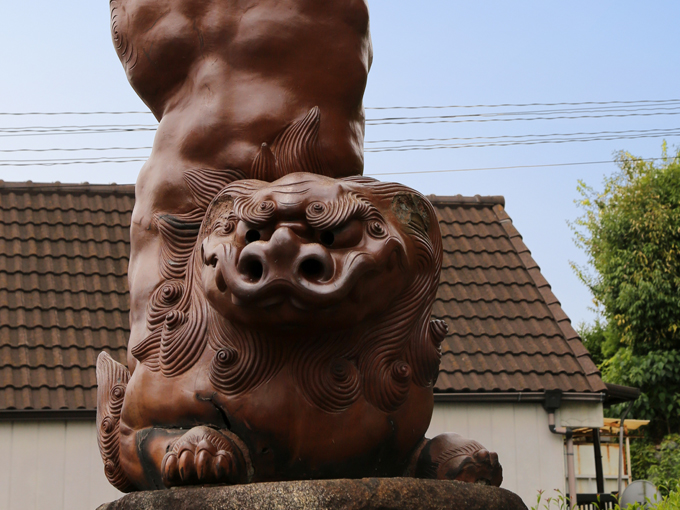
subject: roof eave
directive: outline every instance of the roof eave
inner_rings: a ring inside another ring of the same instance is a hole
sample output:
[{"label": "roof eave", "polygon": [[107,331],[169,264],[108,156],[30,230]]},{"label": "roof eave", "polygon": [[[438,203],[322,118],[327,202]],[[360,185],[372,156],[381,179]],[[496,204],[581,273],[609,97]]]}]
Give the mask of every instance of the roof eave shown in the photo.
[{"label": "roof eave", "polygon": [[613,384],[609,383],[605,383],[607,388],[606,397],[606,405],[608,406],[628,402],[634,401],[641,395],[641,390],[637,388]]},{"label": "roof eave", "polygon": [[504,196],[479,196],[481,195],[469,196],[458,195],[452,196],[428,195],[427,197],[433,205],[437,206],[468,205],[491,206],[498,205],[505,206],[505,200]]},{"label": "roof eave", "polygon": [[[434,397],[435,403],[542,403],[545,399],[545,392],[523,392],[469,392],[447,393],[435,393]],[[606,397],[606,393],[589,393],[565,392],[562,396],[562,401],[595,402],[604,402]]]},{"label": "roof eave", "polygon": [[25,421],[92,421],[96,419],[96,409],[42,409],[10,410],[0,410],[0,422]]}]

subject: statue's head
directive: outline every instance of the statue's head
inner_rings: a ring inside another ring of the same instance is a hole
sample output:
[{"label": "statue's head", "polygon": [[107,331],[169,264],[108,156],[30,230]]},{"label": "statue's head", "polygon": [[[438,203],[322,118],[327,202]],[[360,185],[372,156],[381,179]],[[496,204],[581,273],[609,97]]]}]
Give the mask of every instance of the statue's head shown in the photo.
[{"label": "statue's head", "polygon": [[196,364],[207,344],[213,352],[208,369],[210,382],[221,395],[243,394],[271,380],[285,366],[289,366],[297,387],[314,406],[333,413],[347,409],[362,396],[381,411],[394,411],[406,402],[412,385],[432,389],[438,373],[441,343],[446,331],[445,323],[430,320],[442,259],[441,236],[433,207],[422,195],[402,185],[360,177],[336,179],[307,173],[293,173],[271,183],[255,180],[239,180],[225,186],[207,208],[184,280],[170,280],[154,292],[148,309],[150,336],[132,352],[141,362],[171,378]]},{"label": "statue's head", "polygon": [[310,174],[291,174],[272,183],[251,180],[233,183],[220,192],[208,209],[203,228],[200,260],[203,288],[212,306],[229,321],[258,330],[330,330],[346,329],[383,312],[418,280],[431,292],[438,276],[441,257],[438,225],[431,206],[419,194],[405,187],[359,178],[338,180]]}]

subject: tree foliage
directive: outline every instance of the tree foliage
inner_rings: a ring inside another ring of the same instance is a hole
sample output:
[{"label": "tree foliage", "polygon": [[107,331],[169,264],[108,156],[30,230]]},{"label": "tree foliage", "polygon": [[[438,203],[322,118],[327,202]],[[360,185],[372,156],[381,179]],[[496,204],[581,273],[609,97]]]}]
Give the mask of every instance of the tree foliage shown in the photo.
[{"label": "tree foliage", "polygon": [[[605,381],[640,388],[643,394],[634,405],[633,417],[654,420],[650,431],[655,438],[680,429],[680,151],[673,157],[668,157],[665,144],[661,164],[642,160],[624,152],[618,154],[619,172],[605,179],[603,191],[597,191],[580,181],[578,189],[582,198],[578,203],[585,213],[572,225],[577,245],[584,249],[588,257],[588,267],[573,266],[580,279],[589,287],[602,318],[591,325],[581,327],[581,334],[587,347],[600,367]],[[621,409],[615,409],[614,414],[619,416]]]},{"label": "tree foliage", "polygon": [[[636,355],[630,347],[625,347],[620,349],[610,358],[601,365],[602,374],[605,381],[638,388],[643,392],[633,405],[631,417],[651,420],[649,431],[652,436],[658,439],[665,434],[669,434],[680,429],[680,350],[658,351],[650,351],[644,354]],[[625,403],[612,409],[612,416],[621,417]]]},{"label": "tree foliage", "polygon": [[578,277],[589,287],[611,330],[620,342],[633,348],[637,354],[651,350],[680,348],[680,152],[673,158],[667,157],[664,149],[664,161],[659,165],[636,158],[625,152],[618,154],[619,172],[605,180],[604,191],[598,192],[581,181],[578,188],[582,198],[580,204],[585,214],[577,220],[574,227],[577,244],[586,251],[595,274],[575,266]]}]

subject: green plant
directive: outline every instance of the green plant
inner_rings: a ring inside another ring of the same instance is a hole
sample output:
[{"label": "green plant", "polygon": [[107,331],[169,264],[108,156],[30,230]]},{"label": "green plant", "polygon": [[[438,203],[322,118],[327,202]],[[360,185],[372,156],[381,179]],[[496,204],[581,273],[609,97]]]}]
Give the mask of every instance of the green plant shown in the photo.
[{"label": "green plant", "polygon": [[544,492],[546,491],[540,490],[539,489],[537,497],[537,502],[536,506],[532,506],[530,510],[550,510],[554,509],[559,510],[567,510],[568,506],[568,502],[565,496],[560,492],[562,491],[556,490],[559,496],[555,497],[550,497],[546,498],[543,502],[543,506],[541,509],[541,504]]},{"label": "green plant", "polygon": [[658,462],[656,445],[652,442],[645,438],[640,438],[631,442],[630,452],[631,458],[631,471],[634,479],[641,479],[645,480],[649,479],[649,474],[648,474],[650,467]]},{"label": "green plant", "polygon": [[663,485],[659,486],[659,489],[664,495],[661,501],[651,508],[655,510],[680,510],[680,482],[676,482],[672,485]]},{"label": "green plant", "polygon": [[[572,266],[578,276],[590,289],[601,316],[594,324],[579,327],[582,337],[607,382],[640,388],[643,394],[634,405],[630,417],[653,420],[646,433],[658,442],[664,435],[680,431],[680,151],[669,157],[664,143],[661,164],[644,160],[625,152],[618,153],[619,172],[605,179],[603,191],[598,191],[580,181],[578,188],[581,198],[577,203],[585,213],[572,224],[576,243],[588,255],[588,267]],[[620,406],[612,409],[610,416],[619,417],[624,409]]]},{"label": "green plant", "polygon": [[[623,510],[680,510],[680,482],[676,482],[672,485],[659,486],[659,490],[663,495],[661,501],[652,501],[648,499],[646,504],[637,503],[626,506]],[[539,490],[538,492],[536,505],[531,507],[531,510],[569,510],[568,502],[564,495],[558,490],[558,497],[552,498],[547,498],[543,501],[544,490]],[[617,504],[613,506],[613,510],[621,510],[623,509]],[[602,508],[597,504],[593,504],[597,508]]]},{"label": "green plant", "polygon": [[636,354],[656,350],[669,350],[680,345],[680,151],[673,157],[668,157],[664,143],[663,162],[659,165],[637,158],[626,152],[619,153],[617,159],[621,171],[605,179],[603,192],[599,192],[580,181],[578,190],[583,198],[578,202],[584,213],[573,225],[576,244],[585,250],[595,274],[591,273],[584,268],[572,265],[579,277],[592,291],[595,302],[602,310],[619,343],[634,348]]},{"label": "green plant", "polygon": [[655,458],[656,462],[651,465],[648,470],[648,474],[650,481],[665,488],[671,486],[677,486],[680,481],[680,435],[673,434],[665,437],[656,453]]},{"label": "green plant", "polygon": [[[658,441],[664,436],[678,430],[680,423],[680,350],[654,351],[638,354],[629,346],[620,349],[609,359],[600,365],[604,381],[634,387],[641,389],[642,394],[633,405],[631,415],[638,419],[648,419],[652,421],[647,432]],[[608,414],[613,417],[620,417],[628,403],[610,408]]]}]

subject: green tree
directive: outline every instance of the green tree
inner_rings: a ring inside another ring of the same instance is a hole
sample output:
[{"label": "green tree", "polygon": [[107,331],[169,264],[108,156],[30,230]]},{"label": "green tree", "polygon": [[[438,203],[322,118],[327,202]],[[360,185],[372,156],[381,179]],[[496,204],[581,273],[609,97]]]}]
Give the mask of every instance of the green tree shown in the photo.
[{"label": "green tree", "polygon": [[589,287],[603,319],[594,325],[583,327],[581,333],[595,360],[599,362],[606,381],[640,388],[644,393],[634,406],[634,417],[653,420],[655,436],[680,430],[680,151],[669,158],[665,145],[660,163],[642,160],[622,151],[617,155],[620,171],[605,179],[603,191],[597,191],[580,181],[578,188],[582,198],[578,202],[584,213],[573,225],[576,243],[588,254],[588,267],[573,266],[580,279]]}]

